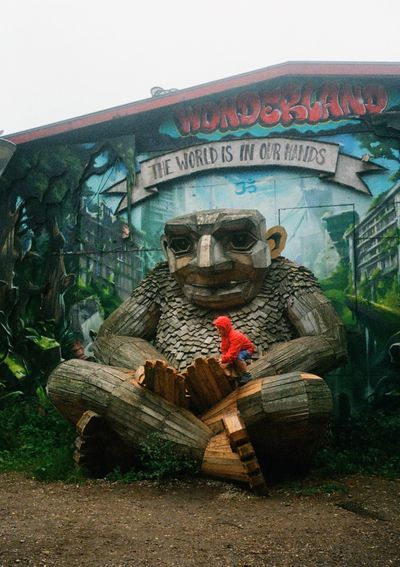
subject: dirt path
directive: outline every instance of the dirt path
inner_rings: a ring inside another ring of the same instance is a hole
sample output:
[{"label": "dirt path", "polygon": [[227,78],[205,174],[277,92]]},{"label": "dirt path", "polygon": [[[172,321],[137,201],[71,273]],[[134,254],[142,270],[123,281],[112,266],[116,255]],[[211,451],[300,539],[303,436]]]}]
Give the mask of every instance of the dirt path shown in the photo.
[{"label": "dirt path", "polygon": [[113,484],[97,481],[80,486],[59,483],[42,484],[15,474],[0,475],[0,567],[31,566],[162,567],[166,566],[199,567],[245,567],[249,566],[288,567],[400,567],[400,482],[376,478],[348,477],[339,482],[346,492],[329,492],[329,486],[320,494],[307,494],[315,490],[302,488],[302,495],[288,485],[273,488],[269,498],[261,498],[228,484],[200,479],[162,483],[143,482],[130,485]]}]

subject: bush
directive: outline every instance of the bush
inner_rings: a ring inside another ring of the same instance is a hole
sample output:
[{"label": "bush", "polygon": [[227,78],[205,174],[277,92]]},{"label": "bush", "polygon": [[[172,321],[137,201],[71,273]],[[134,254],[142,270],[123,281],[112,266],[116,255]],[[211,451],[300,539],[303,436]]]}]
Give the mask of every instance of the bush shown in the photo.
[{"label": "bush", "polygon": [[392,478],[398,478],[400,474],[400,416],[398,412],[387,412],[368,409],[359,415],[345,434],[339,428],[334,429],[332,439],[329,445],[325,446],[316,456],[314,463],[314,471],[324,476],[358,473],[369,474],[380,474]]},{"label": "bush", "polygon": [[[0,409],[0,472],[11,471],[18,471],[32,475],[36,480],[49,481],[79,482],[84,480],[84,474],[76,468],[73,460],[74,442],[76,435],[75,428],[65,420],[51,404],[42,388],[38,388],[36,398],[22,401],[11,400]],[[107,479],[112,481],[131,482],[143,479],[158,479],[196,473],[199,465],[187,455],[177,452],[175,444],[161,439],[158,434],[147,436],[140,444],[135,455],[136,468],[123,475],[118,468],[108,475]]]},{"label": "bush", "polygon": [[82,477],[74,466],[73,457],[73,444],[76,434],[73,427],[55,410],[42,390],[40,398],[10,403],[0,410],[0,471],[21,471],[32,475],[39,480],[53,481],[59,480],[75,482]]},{"label": "bush", "polygon": [[199,465],[196,461],[186,454],[180,453],[172,442],[163,439],[157,434],[151,434],[144,439],[139,445],[137,451],[135,468],[123,475],[118,468],[106,476],[107,480],[127,483],[145,479],[157,479],[168,478],[190,474],[195,474],[199,472]]}]

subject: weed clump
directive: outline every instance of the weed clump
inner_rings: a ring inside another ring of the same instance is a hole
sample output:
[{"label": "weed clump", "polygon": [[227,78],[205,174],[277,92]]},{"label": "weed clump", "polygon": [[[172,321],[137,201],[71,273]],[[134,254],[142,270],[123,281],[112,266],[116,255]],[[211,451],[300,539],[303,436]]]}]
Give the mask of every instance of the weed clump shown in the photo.
[{"label": "weed clump", "polygon": [[161,438],[160,434],[154,433],[145,437],[139,445],[135,454],[135,466],[129,471],[124,473],[118,468],[107,475],[106,479],[112,482],[119,481],[124,483],[128,483],[146,479],[155,480],[195,474],[199,472],[199,463],[187,454],[178,451],[175,445],[170,441]]}]

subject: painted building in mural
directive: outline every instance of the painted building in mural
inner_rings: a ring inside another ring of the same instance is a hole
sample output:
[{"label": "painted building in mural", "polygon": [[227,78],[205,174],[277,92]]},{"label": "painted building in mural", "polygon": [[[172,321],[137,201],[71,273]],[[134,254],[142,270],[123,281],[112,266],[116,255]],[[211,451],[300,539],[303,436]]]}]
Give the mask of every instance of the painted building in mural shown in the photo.
[{"label": "painted building in mural", "polygon": [[[74,329],[83,347],[89,348],[88,318],[97,325],[104,313],[88,311],[88,300],[95,296],[107,315],[162,257],[159,241],[166,219],[197,210],[220,208],[247,208],[260,210],[270,226],[282,223],[289,235],[284,255],[313,271],[348,328],[349,363],[326,377],[337,401],[337,411],[344,407],[359,409],[375,396],[375,388],[390,367],[389,346],[400,341],[399,259],[400,207],[400,64],[293,64],[280,65],[182,91],[166,91],[150,99],[11,136],[18,150],[1,178],[2,235],[0,252],[14,268],[15,276],[5,282],[9,289],[18,287],[29,323],[45,315],[65,328],[73,315]],[[53,253],[52,274],[49,270],[48,255]],[[85,331],[80,333],[76,321],[81,321]],[[6,308],[5,292],[0,298]]]}]

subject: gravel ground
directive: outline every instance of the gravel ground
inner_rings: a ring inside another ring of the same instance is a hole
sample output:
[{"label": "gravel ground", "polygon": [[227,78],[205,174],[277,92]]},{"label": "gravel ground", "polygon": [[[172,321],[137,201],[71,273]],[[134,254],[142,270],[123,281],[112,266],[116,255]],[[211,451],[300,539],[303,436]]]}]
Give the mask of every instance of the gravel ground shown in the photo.
[{"label": "gravel ground", "polygon": [[0,478],[0,566],[152,567],[176,566],[189,567],[248,567],[252,566],[289,567],[400,567],[400,480],[389,480],[376,477],[351,476],[330,482],[275,485],[268,497],[258,497],[236,486],[221,482],[202,479],[162,482],[141,482],[129,485],[111,484],[104,481],[91,481],[83,485],[70,485],[61,483],[43,484],[16,474],[2,474]]}]

